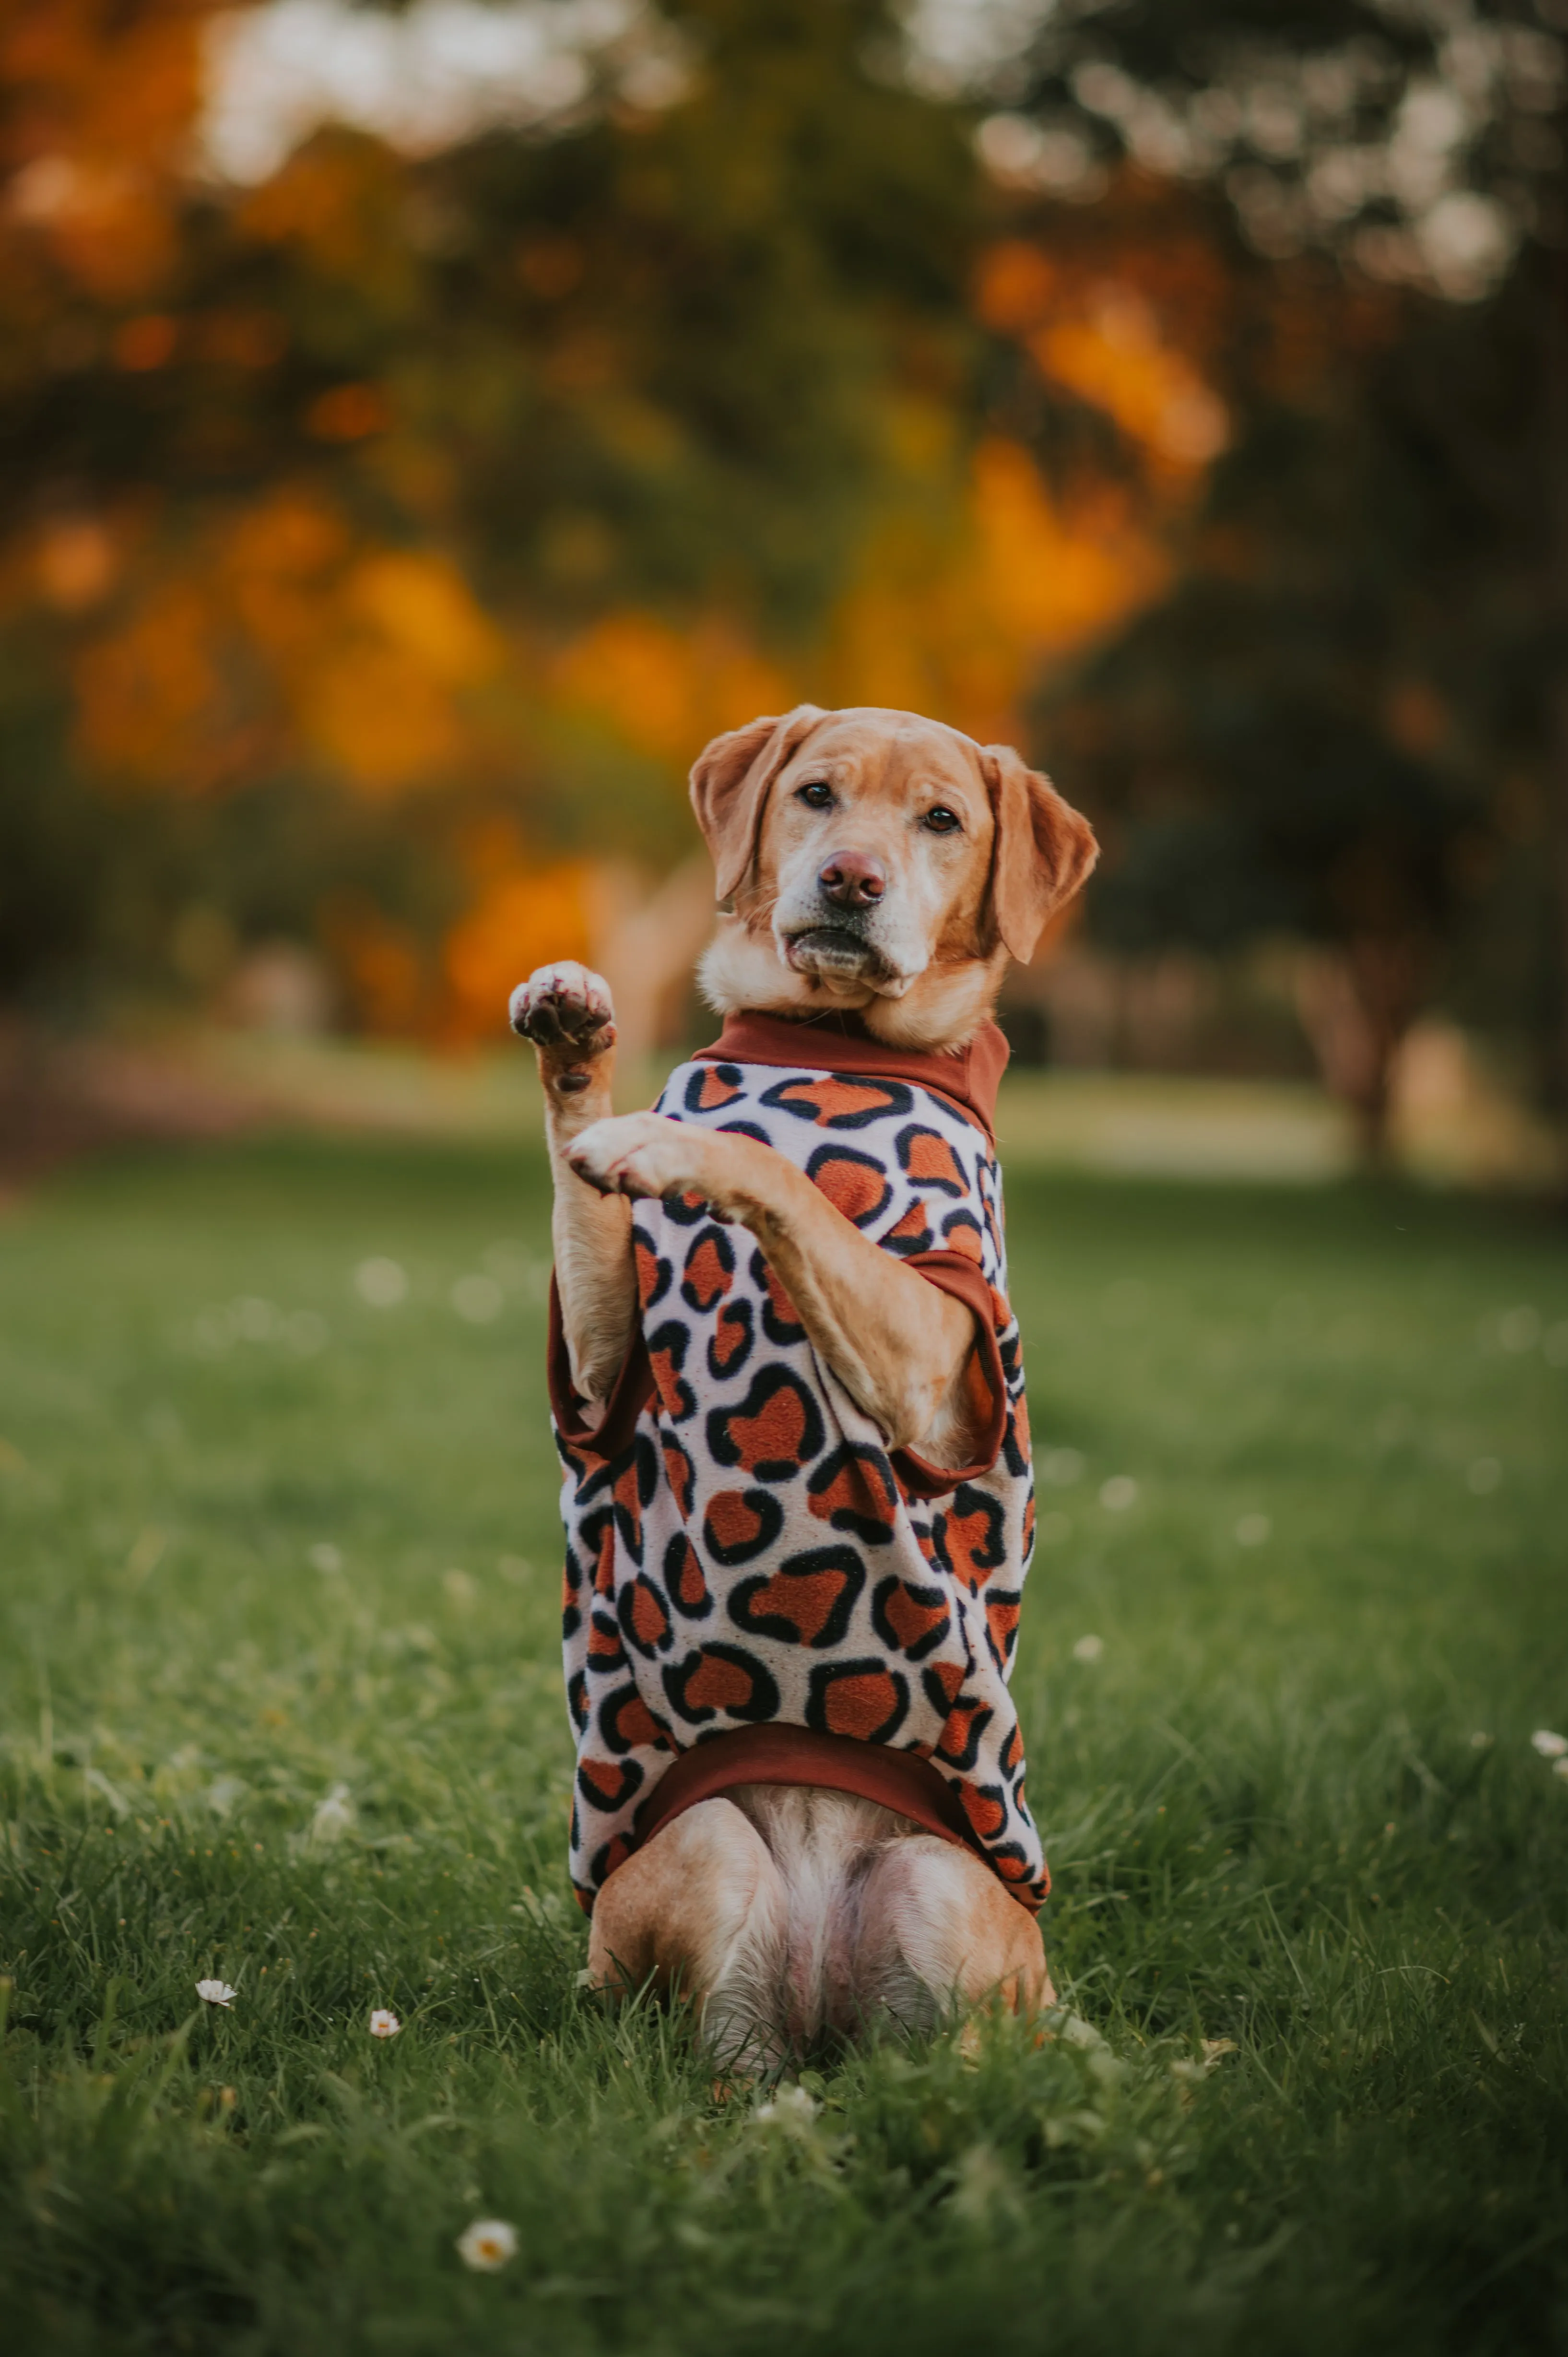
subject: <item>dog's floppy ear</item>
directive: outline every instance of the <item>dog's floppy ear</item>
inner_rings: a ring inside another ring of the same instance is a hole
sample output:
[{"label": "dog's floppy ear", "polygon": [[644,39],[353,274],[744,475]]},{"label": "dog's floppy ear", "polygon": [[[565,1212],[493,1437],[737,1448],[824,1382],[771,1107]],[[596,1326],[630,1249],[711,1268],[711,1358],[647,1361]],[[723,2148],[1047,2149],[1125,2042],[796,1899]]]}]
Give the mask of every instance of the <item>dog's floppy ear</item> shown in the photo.
[{"label": "dog's floppy ear", "polygon": [[805,703],[783,716],[761,716],[741,728],[714,737],[700,755],[690,774],[691,800],[715,866],[715,898],[720,903],[730,899],[742,883],[753,861],[768,793],[775,777],[824,713],[820,707]]},{"label": "dog's floppy ear", "polygon": [[991,794],[994,817],[991,903],[995,931],[1014,960],[1027,963],[1048,916],[1083,885],[1098,858],[1099,847],[1090,823],[1058,795],[1046,776],[1029,770],[1011,747],[986,747],[980,749],[981,765]]}]

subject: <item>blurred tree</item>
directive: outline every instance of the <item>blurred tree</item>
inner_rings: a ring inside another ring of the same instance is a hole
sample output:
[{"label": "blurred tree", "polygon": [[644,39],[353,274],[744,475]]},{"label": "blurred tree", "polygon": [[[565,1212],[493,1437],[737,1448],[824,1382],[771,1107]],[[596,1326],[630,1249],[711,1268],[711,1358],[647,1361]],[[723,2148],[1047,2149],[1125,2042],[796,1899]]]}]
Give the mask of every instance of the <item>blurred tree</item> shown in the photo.
[{"label": "blurred tree", "polygon": [[1258,418],[1217,473],[1177,587],[1048,702],[1041,724],[1063,778],[1108,820],[1116,857],[1094,906],[1102,937],[1130,954],[1174,942],[1216,952],[1262,934],[1294,935],[1334,953],[1301,964],[1298,1007],[1328,1082],[1354,1106],[1369,1159],[1384,1147],[1391,1063],[1406,1030],[1434,993],[1488,821],[1482,778],[1454,747],[1451,708],[1429,680],[1444,617],[1412,597],[1431,488],[1359,411],[1334,424]]},{"label": "blurred tree", "polygon": [[[1374,1134],[1398,1032],[1436,982],[1488,857],[1521,870],[1546,783],[1567,530],[1539,487],[1561,480],[1561,309],[1539,299],[1555,260],[1563,79],[1557,38],[1524,8],[1221,0],[1063,0],[993,65],[975,168],[973,108],[908,56],[895,0],[674,0],[588,57],[570,111],[417,152],[331,124],[242,186],[199,164],[211,0],[57,0],[0,21],[0,984],[12,997],[113,976],[214,986],[240,946],[277,931],[323,944],[361,1022],[456,1037],[487,1023],[516,963],[607,937],[648,944],[630,868],[668,869],[689,840],[681,779],[706,735],[802,694],[922,705],[987,737],[1011,730],[1028,680],[1132,620],[1120,642],[1046,698],[1049,749],[1096,800],[1121,856],[1100,904],[1119,942],[1298,928],[1323,946],[1306,1013]],[[682,943],[697,903],[671,877],[664,931]]]},{"label": "blurred tree", "polygon": [[1231,213],[1230,331],[1209,366],[1232,418],[1231,450],[1212,475],[1168,598],[1049,705],[1050,727],[1117,826],[1122,855],[1096,905],[1113,940],[1233,939],[1286,925],[1338,950],[1337,979],[1307,1011],[1374,1150],[1381,1135],[1391,1058],[1470,919],[1478,883],[1533,832],[1555,888],[1556,982],[1519,966],[1514,1018],[1553,1024],[1552,1093],[1568,1100],[1568,191],[1564,178],[1568,9],[1552,0],[1466,0],[1398,7],[1368,0],[1123,0],[1111,7],[1062,0],[991,83],[1007,109],[985,124],[982,143],[1043,242],[1078,238],[1071,206],[1131,176],[1187,218],[1211,188]]},{"label": "blurred tree", "polygon": [[[433,1006],[442,986],[419,938],[451,927],[500,863],[560,864],[555,894],[519,898],[581,931],[572,859],[606,850],[664,861],[686,835],[681,781],[695,744],[789,691],[779,666],[809,643],[852,574],[895,464],[889,422],[912,403],[957,418],[969,400],[965,277],[983,194],[961,116],[872,72],[866,54],[893,21],[880,0],[680,0],[666,12],[690,69],[650,104],[606,81],[569,122],[539,135],[492,131],[422,159],[348,130],[323,130],[252,188],[202,180],[190,167],[207,8],[200,0],[62,0],[0,29],[0,729],[16,747],[0,789],[6,989],[81,972],[88,942],[124,971],[168,972],[188,898],[216,904],[241,936],[260,921],[321,928],[378,1007]],[[313,793],[345,805],[306,856],[296,815]],[[450,978],[457,1001],[474,1003],[479,929],[467,929]],[[297,857],[291,895],[260,880]],[[962,481],[962,431],[942,462]]]}]

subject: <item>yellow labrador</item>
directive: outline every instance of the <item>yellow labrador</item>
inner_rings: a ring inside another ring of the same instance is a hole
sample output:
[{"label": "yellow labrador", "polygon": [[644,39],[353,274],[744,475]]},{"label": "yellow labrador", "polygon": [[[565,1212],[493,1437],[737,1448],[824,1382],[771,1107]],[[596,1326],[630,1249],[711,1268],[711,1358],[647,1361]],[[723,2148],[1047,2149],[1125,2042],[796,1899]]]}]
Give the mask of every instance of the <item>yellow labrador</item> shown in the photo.
[{"label": "yellow labrador", "polygon": [[[816,1062],[825,1023],[854,1042],[859,1070],[925,1073],[939,1100],[958,1090],[947,1078],[986,1035],[1008,958],[1029,959],[1046,920],[1084,882],[1097,856],[1090,827],[1010,748],[981,747],[950,727],[896,710],[802,707],[716,738],[694,764],[691,791],[726,909],[699,971],[703,994],[723,1016],[799,1026],[801,1066]],[[593,1910],[590,1969],[608,1989],[639,1985],[650,1974],[697,2001],[714,2047],[770,2061],[887,2011],[916,2023],[995,1993],[1018,2008],[1050,1998],[1037,1924],[977,1849],[856,1788],[757,1781],[703,1797],[611,1852]],[[642,1334],[631,1207],[637,1200],[696,1203],[726,1231],[748,1230],[825,1373],[888,1452],[905,1451],[930,1481],[974,1461],[993,1404],[982,1377],[991,1329],[972,1284],[874,1242],[800,1163],[746,1127],[610,1110],[615,1017],[605,984],[579,964],[542,967],[513,994],[511,1022],[537,1049],[554,1186],[553,1225],[561,1338],[582,1446],[607,1416]]]}]

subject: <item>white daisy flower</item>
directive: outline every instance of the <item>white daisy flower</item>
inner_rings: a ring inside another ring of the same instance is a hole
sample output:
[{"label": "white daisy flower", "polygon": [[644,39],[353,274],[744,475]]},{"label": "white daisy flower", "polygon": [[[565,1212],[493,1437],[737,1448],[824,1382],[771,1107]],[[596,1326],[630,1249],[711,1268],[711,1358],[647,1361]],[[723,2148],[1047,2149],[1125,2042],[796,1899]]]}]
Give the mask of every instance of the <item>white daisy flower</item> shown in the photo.
[{"label": "white daisy flower", "polygon": [[391,2039],[399,2034],[402,2027],[401,2021],[394,2012],[386,2008],[374,2008],[370,2015],[369,2027],[371,2035],[379,2039]]},{"label": "white daisy flower", "polygon": [[1099,1635],[1090,1633],[1080,1637],[1071,1647],[1072,1658],[1079,1663],[1091,1663],[1101,1659],[1104,1650],[1103,1641]]},{"label": "white daisy flower", "polygon": [[457,2239],[456,2246],[465,2265],[474,2271],[497,2272],[517,2255],[518,2239],[516,2228],[505,2221],[485,2219],[473,2221]]},{"label": "white daisy flower", "polygon": [[808,2126],[822,2108],[807,2091],[797,2084],[789,2084],[780,2088],[772,2098],[758,2106],[753,2115],[757,2124],[777,2124],[797,2129]]},{"label": "white daisy flower", "polygon": [[344,1782],[334,1783],[314,1812],[310,1828],[310,1838],[317,1843],[330,1843],[338,1840],[354,1828],[355,1813],[349,1789]]},{"label": "white daisy flower", "polygon": [[220,1979],[200,1979],[196,1985],[196,1993],[204,2003],[227,2008],[231,2008],[238,1991]]},{"label": "white daisy flower", "polygon": [[1568,1738],[1552,1730],[1537,1729],[1530,1738],[1531,1745],[1542,1758],[1555,1760],[1568,1757]]},{"label": "white daisy flower", "polygon": [[1558,1760],[1554,1762],[1552,1772],[1559,1778],[1568,1781],[1568,1756]]}]

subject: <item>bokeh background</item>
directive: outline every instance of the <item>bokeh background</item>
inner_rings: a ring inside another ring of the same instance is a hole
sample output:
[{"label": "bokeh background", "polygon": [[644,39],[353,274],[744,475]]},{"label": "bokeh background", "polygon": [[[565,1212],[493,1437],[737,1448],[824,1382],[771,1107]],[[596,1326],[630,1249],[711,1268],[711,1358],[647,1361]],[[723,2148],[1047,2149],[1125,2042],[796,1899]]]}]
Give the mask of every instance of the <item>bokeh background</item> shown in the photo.
[{"label": "bokeh background", "polygon": [[[0,0],[0,2298],[8,2357],[606,2357],[994,2356],[1548,2357],[1568,2330],[1568,0]],[[575,1760],[557,1656],[562,1549],[544,1384],[550,1189],[532,1059],[504,1030],[509,987],[542,957],[585,954],[616,988],[628,1104],[709,1024],[690,983],[713,903],[684,776],[711,733],[802,698],[910,705],[1043,762],[1101,832],[1103,867],[1005,997],[1015,1056],[997,1120],[1042,1509],[1014,1682],[1052,1875],[1048,1953],[1075,2022],[826,2056],[780,2109],[714,2072],[675,2014],[597,2008],[564,1867]],[[516,2228],[515,2260],[470,2276],[454,2245],[483,2216]]]},{"label": "bokeh background", "polygon": [[683,775],[709,734],[800,699],[907,705],[1027,750],[1096,821],[1107,855],[1093,889],[1008,991],[1016,1061],[1058,1076],[1030,1113],[1042,1153],[1309,1174],[1384,1157],[1444,1178],[1540,1186],[1558,1180],[1568,1068],[1568,0],[11,0],[0,20],[0,1116],[14,1171],[116,1129],[219,1127],[262,1106],[482,1125],[509,985],[544,956],[586,955],[612,979],[634,1068],[700,1028],[689,973],[712,912]]}]

